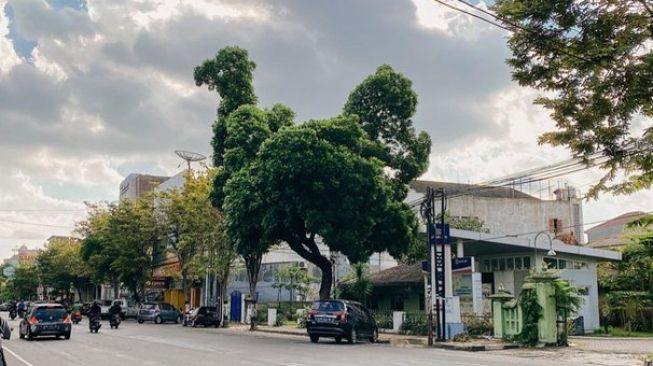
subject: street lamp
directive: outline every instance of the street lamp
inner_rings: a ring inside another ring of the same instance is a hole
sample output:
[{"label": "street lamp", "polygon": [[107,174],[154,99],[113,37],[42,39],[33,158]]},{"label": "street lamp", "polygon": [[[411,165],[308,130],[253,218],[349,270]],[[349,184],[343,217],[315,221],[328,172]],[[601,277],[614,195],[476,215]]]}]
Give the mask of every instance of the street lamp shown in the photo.
[{"label": "street lamp", "polygon": [[538,232],[534,239],[534,248],[536,248],[537,244],[537,240],[540,235],[544,235],[548,238],[549,242],[549,250],[547,253],[547,255],[551,256],[555,256],[557,254],[556,253],[553,248],[552,239],[550,235],[546,232],[545,231],[541,231],[539,232]]}]

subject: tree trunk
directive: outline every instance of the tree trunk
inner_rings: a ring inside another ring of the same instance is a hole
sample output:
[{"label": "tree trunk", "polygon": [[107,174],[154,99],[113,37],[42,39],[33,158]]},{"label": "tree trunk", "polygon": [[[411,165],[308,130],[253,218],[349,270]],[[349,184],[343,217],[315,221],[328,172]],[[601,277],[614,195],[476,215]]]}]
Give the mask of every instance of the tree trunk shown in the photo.
[{"label": "tree trunk", "polygon": [[119,296],[119,285],[117,277],[114,276],[112,283],[113,285],[114,299],[118,298]]},{"label": "tree trunk", "polygon": [[320,299],[330,299],[332,296],[331,292],[333,283],[333,277],[332,264],[330,260],[321,254],[315,240],[315,234],[313,233],[307,237],[299,238],[291,238],[286,241],[293,250],[303,258],[317,266],[321,271],[321,281],[319,293]]},{"label": "tree trunk", "polygon": [[221,320],[221,327],[226,328],[227,326],[227,321],[229,317],[224,315],[226,315],[226,306],[228,298],[228,283],[230,271],[230,263],[223,272],[222,270],[220,281],[220,304],[219,304],[221,311],[220,310]]},{"label": "tree trunk", "polygon": [[252,306],[250,314],[250,330],[256,329],[256,288],[261,265],[262,258],[263,254],[256,254],[254,255],[244,256],[246,266],[248,274],[250,296],[252,301]]}]

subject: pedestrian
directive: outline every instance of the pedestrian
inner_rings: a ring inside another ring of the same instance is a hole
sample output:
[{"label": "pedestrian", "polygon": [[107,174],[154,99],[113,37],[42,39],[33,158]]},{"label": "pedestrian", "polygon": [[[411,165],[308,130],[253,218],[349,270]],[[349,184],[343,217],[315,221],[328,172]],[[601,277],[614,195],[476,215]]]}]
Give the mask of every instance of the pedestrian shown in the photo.
[{"label": "pedestrian", "polygon": [[[11,336],[11,329],[8,324],[6,320],[4,318],[0,317],[0,333],[1,339],[9,340],[10,340]],[[3,349],[1,340],[0,341],[0,366],[6,366],[6,363],[4,353],[4,349]]]}]

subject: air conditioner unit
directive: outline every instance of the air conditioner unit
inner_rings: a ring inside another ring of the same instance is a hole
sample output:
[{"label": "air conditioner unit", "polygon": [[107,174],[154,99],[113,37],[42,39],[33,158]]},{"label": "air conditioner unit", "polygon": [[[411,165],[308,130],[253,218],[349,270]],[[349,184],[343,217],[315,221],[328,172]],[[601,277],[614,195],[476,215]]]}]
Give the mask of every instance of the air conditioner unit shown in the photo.
[{"label": "air conditioner unit", "polygon": [[299,262],[298,264],[299,268],[304,268],[306,267],[306,263],[302,261],[303,262]]}]

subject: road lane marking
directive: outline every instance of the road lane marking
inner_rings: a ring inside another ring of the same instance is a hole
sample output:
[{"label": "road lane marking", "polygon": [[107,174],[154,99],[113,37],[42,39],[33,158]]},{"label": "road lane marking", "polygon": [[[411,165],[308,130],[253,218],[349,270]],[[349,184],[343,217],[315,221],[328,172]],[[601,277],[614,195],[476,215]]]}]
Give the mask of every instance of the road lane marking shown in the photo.
[{"label": "road lane marking", "polygon": [[34,366],[34,365],[30,363],[14,352],[5,346],[4,348],[3,346],[4,351],[6,351],[19,361],[23,363],[26,366]]}]

